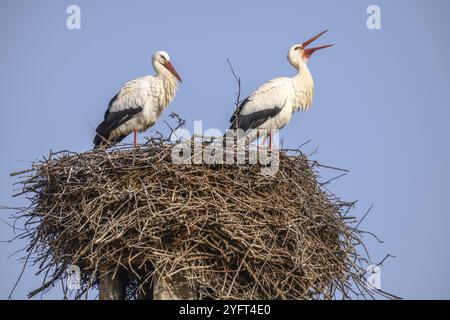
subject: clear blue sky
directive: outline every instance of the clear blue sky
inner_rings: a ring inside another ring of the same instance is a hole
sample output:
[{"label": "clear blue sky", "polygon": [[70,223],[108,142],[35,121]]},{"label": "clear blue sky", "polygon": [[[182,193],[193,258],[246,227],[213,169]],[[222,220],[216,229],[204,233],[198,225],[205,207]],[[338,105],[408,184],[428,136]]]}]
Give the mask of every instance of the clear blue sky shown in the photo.
[{"label": "clear blue sky", "polygon": [[[406,298],[450,298],[450,282],[447,277],[450,266],[450,196],[450,72],[449,1],[214,1],[32,1],[2,0],[0,6],[0,86],[1,90],[0,143],[0,205],[26,205],[24,199],[11,199],[13,179],[7,174],[27,167],[30,161],[47,154],[49,149],[82,151],[90,149],[95,127],[101,119],[107,103],[125,81],[146,74],[152,74],[151,55],[156,50],[167,50],[184,81],[175,100],[161,118],[166,119],[169,111],[176,111],[186,119],[190,128],[195,120],[203,120],[205,128],[225,128],[233,107],[235,84],[225,60],[229,57],[243,80],[243,91],[246,95],[268,79],[295,73],[285,58],[289,47],[329,28],[330,32],[316,43],[336,43],[335,47],[317,53],[311,59],[310,68],[315,80],[316,92],[315,101],[309,112],[296,114],[293,120],[281,133],[285,146],[296,147],[308,139],[312,140],[305,152],[320,146],[315,157],[323,163],[351,169],[351,173],[335,182],[330,188],[346,200],[360,200],[354,213],[360,217],[371,204],[375,206],[361,226],[385,240],[382,246],[368,239],[369,248],[375,261],[390,253],[398,257],[387,261],[382,270],[382,288]],[[0,298],[6,298],[20,272],[21,264],[7,256],[24,245],[19,242],[11,244],[0,243]],[[366,7],[375,3],[381,7],[382,30],[368,30],[366,26]],[[81,30],[67,30],[66,25],[66,9],[71,3],[81,6]],[[28,269],[13,296],[20,299],[37,286],[40,280]],[[1,241],[12,237],[10,227],[0,224]],[[61,298],[60,288],[55,288],[48,297]]]}]

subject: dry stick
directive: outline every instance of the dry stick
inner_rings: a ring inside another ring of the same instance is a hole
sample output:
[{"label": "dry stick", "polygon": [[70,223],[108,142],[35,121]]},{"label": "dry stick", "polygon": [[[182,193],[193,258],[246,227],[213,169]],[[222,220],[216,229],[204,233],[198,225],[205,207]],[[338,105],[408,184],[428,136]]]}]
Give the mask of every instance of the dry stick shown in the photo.
[{"label": "dry stick", "polygon": [[238,108],[240,104],[241,86],[241,81],[240,77],[236,74],[232,65],[229,59],[228,58],[226,59],[232,73],[237,83],[238,89],[238,90],[236,94],[236,99],[235,104],[236,108]]},{"label": "dry stick", "polygon": [[234,118],[235,118],[234,125],[234,129],[237,130],[238,128],[238,124],[239,110],[240,112],[239,107],[241,103],[240,99],[241,91],[241,81],[240,77],[236,74],[232,65],[229,59],[228,58],[226,59],[230,69],[236,81],[238,89],[237,88],[235,105]]},{"label": "dry stick", "polygon": [[8,300],[11,300],[12,296],[12,295],[14,292],[24,273],[26,266],[30,257],[31,257],[32,253],[32,251],[31,250],[27,256],[21,271],[18,278],[15,283],[8,297]]},{"label": "dry stick", "polygon": [[359,226],[370,212],[373,207],[373,204],[372,204],[365,213],[364,215],[354,228],[355,229],[357,229]]}]

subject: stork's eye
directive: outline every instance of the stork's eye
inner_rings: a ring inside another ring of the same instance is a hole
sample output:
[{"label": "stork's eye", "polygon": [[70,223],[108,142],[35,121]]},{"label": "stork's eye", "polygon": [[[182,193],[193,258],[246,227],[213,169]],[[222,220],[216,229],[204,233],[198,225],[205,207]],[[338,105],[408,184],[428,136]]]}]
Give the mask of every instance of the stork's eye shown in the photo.
[{"label": "stork's eye", "polygon": [[298,46],[294,48],[294,50],[298,50],[301,49],[301,46]]}]

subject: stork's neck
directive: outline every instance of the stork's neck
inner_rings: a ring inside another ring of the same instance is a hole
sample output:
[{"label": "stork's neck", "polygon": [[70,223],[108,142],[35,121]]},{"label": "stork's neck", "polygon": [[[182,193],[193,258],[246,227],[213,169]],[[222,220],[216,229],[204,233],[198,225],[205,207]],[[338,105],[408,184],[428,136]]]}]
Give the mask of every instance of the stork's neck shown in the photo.
[{"label": "stork's neck", "polygon": [[298,73],[293,78],[293,82],[295,90],[295,99],[294,97],[295,105],[295,110],[301,109],[305,110],[311,105],[313,101],[314,89],[314,84],[312,76],[306,63],[302,61],[297,67]]},{"label": "stork's neck", "polygon": [[161,100],[161,104],[165,107],[168,105],[175,96],[177,89],[178,85],[177,81],[173,75],[169,73],[166,73],[162,72],[164,73],[160,73],[156,76],[160,79],[163,89],[162,92],[160,96]]}]

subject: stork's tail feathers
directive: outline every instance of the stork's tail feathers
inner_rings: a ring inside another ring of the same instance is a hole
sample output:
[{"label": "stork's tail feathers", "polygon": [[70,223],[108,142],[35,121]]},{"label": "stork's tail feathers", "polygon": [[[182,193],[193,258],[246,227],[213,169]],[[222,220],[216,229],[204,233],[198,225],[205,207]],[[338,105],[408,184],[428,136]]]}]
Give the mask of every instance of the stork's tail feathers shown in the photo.
[{"label": "stork's tail feathers", "polygon": [[107,134],[106,129],[106,124],[104,120],[97,128],[96,130],[96,134],[93,140],[94,145],[94,149],[96,149],[100,147],[105,143],[107,142],[107,138],[109,134]]},{"label": "stork's tail feathers", "polygon": [[94,145],[94,149],[98,149],[104,147],[109,147],[113,145],[122,141],[127,135],[122,135],[113,139],[109,140],[110,132],[108,131],[108,127],[107,124],[104,120],[97,128],[96,130],[96,134],[93,140]]},{"label": "stork's tail feathers", "polygon": [[103,138],[97,134],[96,135],[93,141],[94,145],[94,149],[97,149],[101,147],[103,142]]}]

